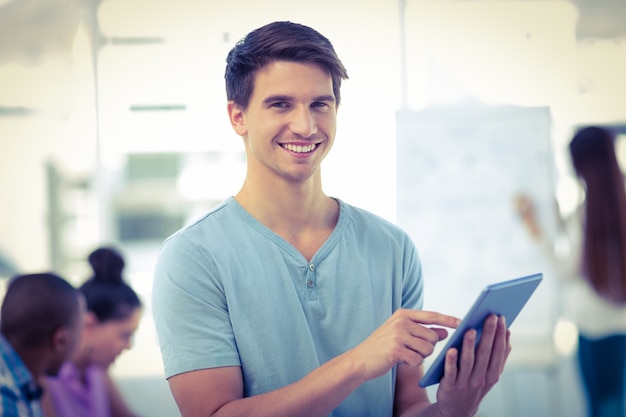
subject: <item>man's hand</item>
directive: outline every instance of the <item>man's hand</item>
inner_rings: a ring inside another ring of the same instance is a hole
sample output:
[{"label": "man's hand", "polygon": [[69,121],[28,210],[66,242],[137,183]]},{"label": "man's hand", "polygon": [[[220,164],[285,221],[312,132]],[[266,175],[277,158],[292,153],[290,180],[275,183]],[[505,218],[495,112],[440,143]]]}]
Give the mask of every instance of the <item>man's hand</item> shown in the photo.
[{"label": "man's hand", "polygon": [[352,350],[350,354],[357,360],[362,372],[363,382],[379,377],[387,372],[398,363],[404,363],[414,367],[421,365],[425,358],[433,353],[435,344],[441,340],[446,338],[448,334],[447,330],[440,328],[429,328],[424,325],[437,325],[455,329],[461,321],[457,318],[435,312],[401,309],[398,310],[363,342]]},{"label": "man's hand", "polygon": [[485,320],[478,347],[474,349],[477,334],[476,330],[470,330],[465,333],[460,361],[458,361],[458,350],[452,347],[446,355],[444,376],[441,380],[437,393],[437,407],[443,417],[458,417],[475,415],[481,402],[485,396],[498,381],[511,350],[510,339],[510,333],[506,328],[505,318],[492,315]]}]

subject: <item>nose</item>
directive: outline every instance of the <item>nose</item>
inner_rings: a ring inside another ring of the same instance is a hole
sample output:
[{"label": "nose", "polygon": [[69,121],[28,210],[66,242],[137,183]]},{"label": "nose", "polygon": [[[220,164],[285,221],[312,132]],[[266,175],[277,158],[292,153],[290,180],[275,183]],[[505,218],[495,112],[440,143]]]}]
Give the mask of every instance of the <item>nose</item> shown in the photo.
[{"label": "nose", "polygon": [[315,116],[311,110],[308,106],[303,106],[296,109],[292,112],[292,118],[290,122],[290,129],[294,134],[302,137],[307,138],[317,133],[317,122]]},{"label": "nose", "polygon": [[123,341],[120,346],[120,353],[126,350],[128,350],[132,348],[133,342],[133,338],[131,337],[129,337],[124,340]]}]

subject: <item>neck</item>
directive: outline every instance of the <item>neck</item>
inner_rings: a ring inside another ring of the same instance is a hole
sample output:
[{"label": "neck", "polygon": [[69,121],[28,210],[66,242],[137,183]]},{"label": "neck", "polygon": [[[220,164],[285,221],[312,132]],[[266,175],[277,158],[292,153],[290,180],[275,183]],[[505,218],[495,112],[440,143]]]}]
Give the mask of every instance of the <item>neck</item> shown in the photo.
[{"label": "neck", "polygon": [[275,183],[270,186],[263,186],[247,178],[235,198],[253,217],[297,248],[309,261],[335,227],[339,213],[338,203],[323,193],[320,178],[314,178],[300,182],[281,182]]},{"label": "neck", "polygon": [[245,209],[262,223],[273,229],[275,225],[279,227],[297,228],[326,222],[331,205],[335,205],[333,200],[323,193],[320,176],[319,172],[304,181],[274,181],[270,184],[266,181],[260,181],[254,176],[247,176],[241,189],[234,197]]},{"label": "neck", "polygon": [[89,364],[89,356],[91,352],[91,348],[89,344],[86,343],[86,337],[82,337],[79,345],[69,359],[79,371],[82,375]]}]

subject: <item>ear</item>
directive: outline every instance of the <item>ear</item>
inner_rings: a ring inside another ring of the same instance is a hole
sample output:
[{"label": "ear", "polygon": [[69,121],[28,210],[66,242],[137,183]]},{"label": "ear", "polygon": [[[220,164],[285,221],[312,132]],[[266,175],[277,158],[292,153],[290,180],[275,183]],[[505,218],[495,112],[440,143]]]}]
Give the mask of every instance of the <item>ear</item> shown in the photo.
[{"label": "ear", "polygon": [[247,135],[247,127],[245,122],[244,111],[237,105],[233,101],[229,101],[227,105],[227,109],[229,117],[230,123],[234,130],[238,135],[243,137]]},{"label": "ear", "polygon": [[83,331],[89,331],[96,327],[99,322],[97,317],[93,312],[87,311],[83,316]]},{"label": "ear", "polygon": [[52,336],[52,350],[55,352],[67,352],[72,346],[73,342],[72,333],[72,329],[66,325],[55,330]]}]

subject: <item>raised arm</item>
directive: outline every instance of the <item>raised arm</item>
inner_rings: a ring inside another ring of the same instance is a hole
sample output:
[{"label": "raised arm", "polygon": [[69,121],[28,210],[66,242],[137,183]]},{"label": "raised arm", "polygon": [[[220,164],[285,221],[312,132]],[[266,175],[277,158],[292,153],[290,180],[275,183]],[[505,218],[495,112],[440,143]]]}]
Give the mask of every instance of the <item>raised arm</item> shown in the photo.
[{"label": "raised arm", "polygon": [[573,212],[563,217],[558,209],[558,204],[555,200],[555,219],[557,226],[554,236],[549,236],[544,230],[538,218],[535,203],[530,196],[523,194],[517,194],[514,200],[515,209],[529,234],[537,243],[546,257],[558,273],[559,277],[566,279],[577,276],[579,272],[582,240],[582,226],[583,206],[579,204]]}]

